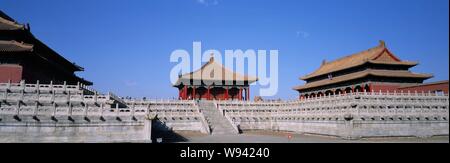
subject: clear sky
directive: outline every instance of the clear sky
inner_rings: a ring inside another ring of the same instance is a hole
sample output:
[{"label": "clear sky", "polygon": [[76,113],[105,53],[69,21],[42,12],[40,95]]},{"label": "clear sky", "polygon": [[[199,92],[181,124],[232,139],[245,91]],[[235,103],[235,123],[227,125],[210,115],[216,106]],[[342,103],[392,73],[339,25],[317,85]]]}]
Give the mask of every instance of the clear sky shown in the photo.
[{"label": "clear sky", "polygon": [[[421,73],[432,73],[436,77],[427,81],[447,80],[449,72],[449,0],[125,0],[0,0],[0,9],[21,23],[30,23],[32,32],[42,41],[68,59],[85,68],[85,72],[76,73],[80,76],[94,82],[94,88],[104,92],[111,91],[121,96],[170,98],[178,96],[177,90],[171,87],[169,75],[171,68],[177,64],[169,62],[171,51],[178,49],[192,50],[192,41],[201,41],[203,49],[217,49],[223,52],[226,49],[246,49],[279,50],[279,90],[276,98],[291,99],[298,95],[291,87],[304,83],[297,78],[311,72],[319,67],[323,59],[331,60],[376,46],[379,40],[385,40],[392,52],[404,60],[419,61],[421,64],[411,70]],[[257,95],[257,85],[252,90],[252,95]]]}]

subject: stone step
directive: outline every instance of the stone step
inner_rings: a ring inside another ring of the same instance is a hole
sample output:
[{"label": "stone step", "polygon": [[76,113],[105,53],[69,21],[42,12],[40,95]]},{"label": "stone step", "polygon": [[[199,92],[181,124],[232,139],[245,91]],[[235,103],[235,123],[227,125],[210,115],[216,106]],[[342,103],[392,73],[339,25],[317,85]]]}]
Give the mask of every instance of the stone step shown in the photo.
[{"label": "stone step", "polygon": [[222,114],[214,105],[214,103],[210,102],[200,102],[199,105],[201,111],[210,126],[213,135],[233,135],[237,134],[232,125]]}]

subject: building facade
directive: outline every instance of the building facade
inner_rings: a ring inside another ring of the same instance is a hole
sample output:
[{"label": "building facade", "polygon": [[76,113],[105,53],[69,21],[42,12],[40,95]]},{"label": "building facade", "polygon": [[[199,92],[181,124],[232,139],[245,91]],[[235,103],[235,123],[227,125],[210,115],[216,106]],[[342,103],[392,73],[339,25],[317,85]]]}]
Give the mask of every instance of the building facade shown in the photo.
[{"label": "building facade", "polygon": [[80,83],[86,85],[92,85],[92,82],[83,79],[75,75],[75,72],[84,70],[83,68],[69,61],[50,48],[35,37],[31,32],[29,25],[20,24],[4,13],[0,11],[0,83],[4,83],[8,82],[17,83],[24,81],[27,83],[35,83],[38,81],[41,83],[59,83],[76,84]]},{"label": "building facade", "polygon": [[198,70],[184,75],[180,75],[178,81],[174,85],[179,91],[179,99],[184,100],[192,100],[196,99],[201,100],[240,100],[238,101],[246,100],[246,101],[250,100],[250,84],[257,81],[258,78],[237,73],[225,68],[222,64],[215,61],[212,54],[209,62],[204,65]]},{"label": "building facade", "polygon": [[386,46],[385,41],[380,41],[379,45],[373,48],[329,62],[324,61],[318,70],[299,79],[306,81],[306,84],[293,88],[300,93],[300,99],[305,98],[348,93],[355,92],[369,92],[374,91],[383,92],[407,90],[399,88],[405,88],[422,84],[423,84],[424,80],[434,77],[430,74],[423,74],[411,72],[409,69],[417,65],[417,62],[406,61],[402,60],[392,53]]}]

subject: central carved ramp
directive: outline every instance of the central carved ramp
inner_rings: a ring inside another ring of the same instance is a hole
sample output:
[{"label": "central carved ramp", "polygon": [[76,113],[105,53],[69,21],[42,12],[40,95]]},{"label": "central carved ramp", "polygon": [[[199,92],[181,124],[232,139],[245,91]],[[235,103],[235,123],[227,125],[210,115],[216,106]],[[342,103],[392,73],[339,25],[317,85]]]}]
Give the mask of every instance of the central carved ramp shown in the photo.
[{"label": "central carved ramp", "polygon": [[209,126],[212,131],[212,135],[237,135],[238,133],[237,129],[235,129],[232,125],[222,114],[216,107],[214,103],[210,101],[200,101],[199,103],[199,107],[202,113],[207,121]]}]

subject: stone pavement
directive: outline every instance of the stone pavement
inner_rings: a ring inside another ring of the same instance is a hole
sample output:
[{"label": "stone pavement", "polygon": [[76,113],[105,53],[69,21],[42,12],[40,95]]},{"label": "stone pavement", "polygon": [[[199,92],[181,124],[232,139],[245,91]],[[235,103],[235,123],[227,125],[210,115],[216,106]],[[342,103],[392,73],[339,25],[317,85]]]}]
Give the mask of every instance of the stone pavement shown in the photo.
[{"label": "stone pavement", "polygon": [[238,135],[232,135],[228,136],[224,135],[209,135],[205,136],[197,135],[184,135],[189,141],[185,143],[449,143],[449,136],[440,136],[428,138],[402,137],[380,138],[375,138],[355,140],[346,140],[339,138],[334,137],[313,135],[297,134],[292,134],[291,133],[292,137],[289,141],[288,137],[289,133],[278,133],[274,132],[270,133],[266,132],[254,132]]}]

